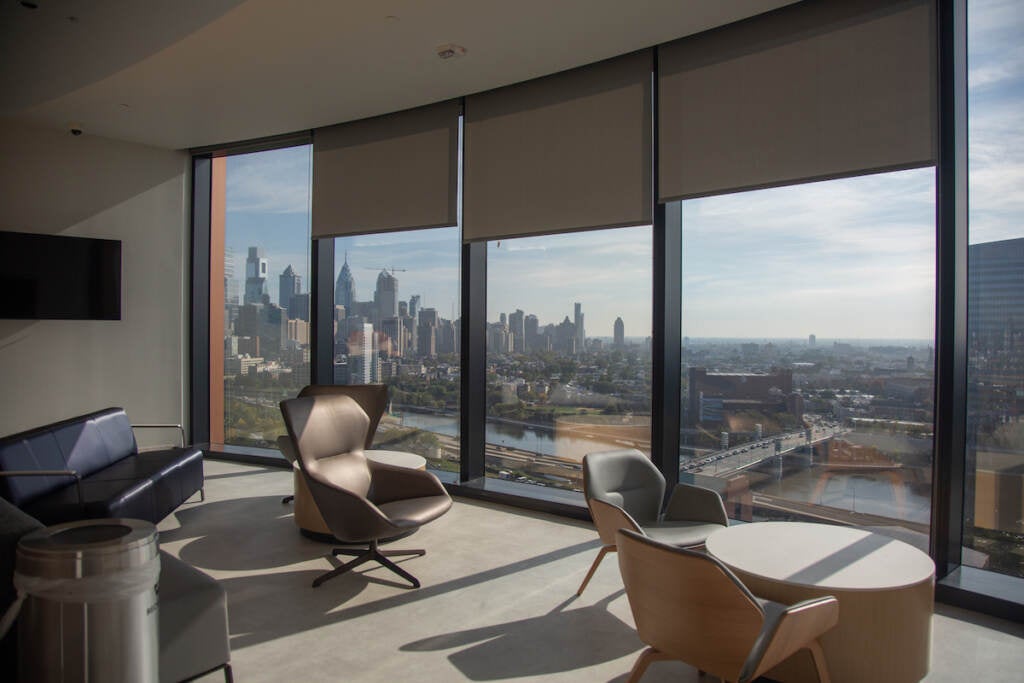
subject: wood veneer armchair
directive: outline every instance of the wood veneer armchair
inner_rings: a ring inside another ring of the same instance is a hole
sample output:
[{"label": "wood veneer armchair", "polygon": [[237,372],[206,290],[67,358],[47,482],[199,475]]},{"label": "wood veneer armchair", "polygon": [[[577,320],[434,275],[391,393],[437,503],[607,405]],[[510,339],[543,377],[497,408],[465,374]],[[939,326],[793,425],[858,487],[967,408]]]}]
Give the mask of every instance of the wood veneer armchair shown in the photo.
[{"label": "wood veneer armchair", "polygon": [[[370,423],[365,441],[365,449],[371,448],[379,423],[387,408],[388,394],[388,386],[383,384],[347,385],[314,385],[306,385],[298,394],[299,398],[317,395],[343,395],[350,396],[360,405],[370,418]],[[277,437],[277,446],[282,455],[292,464],[297,463],[298,455],[288,434]],[[282,504],[289,503],[294,499],[294,495],[287,495],[282,500]]]},{"label": "wood veneer armchair", "polygon": [[620,449],[586,454],[583,459],[584,494],[593,520],[603,545],[577,591],[580,596],[606,554],[616,551],[615,534],[618,529],[627,528],[675,546],[690,547],[702,545],[710,534],[729,525],[722,498],[713,490],[686,484],[677,484],[664,510],[662,506],[666,485],[664,477],[647,456],[635,449]]},{"label": "wood veneer armchair", "polygon": [[837,623],[839,606],[836,598],[829,596],[804,601],[788,606],[756,598],[725,565],[710,555],[665,544],[624,528],[616,533],[619,564],[627,596],[639,636],[649,647],[641,653],[630,674],[629,683],[637,682],[651,662],[664,659],[678,659],[729,682],[746,683],[754,680],[799,650],[809,648],[821,683],[829,683],[829,677],[824,654],[817,638]]},{"label": "wood veneer armchair", "polygon": [[332,534],[348,543],[367,544],[362,548],[333,548],[332,555],[355,555],[354,559],[316,578],[313,583],[315,587],[368,561],[376,561],[419,588],[419,580],[387,558],[392,556],[425,555],[425,550],[380,550],[379,540],[402,535],[438,518],[451,508],[451,499],[437,477],[429,472],[398,467],[368,460],[363,452],[371,419],[352,397],[338,394],[321,394],[282,401],[280,405],[289,436],[296,448],[300,470],[314,500]]}]

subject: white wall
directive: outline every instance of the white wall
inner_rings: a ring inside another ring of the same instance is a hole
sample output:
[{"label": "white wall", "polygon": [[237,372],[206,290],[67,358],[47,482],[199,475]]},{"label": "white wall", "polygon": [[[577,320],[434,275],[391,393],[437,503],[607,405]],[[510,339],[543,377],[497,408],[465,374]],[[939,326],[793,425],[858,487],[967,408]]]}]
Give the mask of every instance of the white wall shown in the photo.
[{"label": "white wall", "polygon": [[[122,240],[122,319],[118,321],[0,321],[0,436],[110,406],[124,406],[132,422],[185,422],[186,353],[189,204],[189,154],[83,135],[75,138],[69,133],[0,120],[0,230],[60,234]],[[143,443],[168,442],[173,433],[157,438],[139,438]]]}]

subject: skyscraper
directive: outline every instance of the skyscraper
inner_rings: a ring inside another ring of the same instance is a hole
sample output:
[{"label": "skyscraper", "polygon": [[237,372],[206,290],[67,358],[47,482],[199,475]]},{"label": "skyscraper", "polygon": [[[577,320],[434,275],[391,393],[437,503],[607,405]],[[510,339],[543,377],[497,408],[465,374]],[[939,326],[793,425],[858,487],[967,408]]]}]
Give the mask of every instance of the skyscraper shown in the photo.
[{"label": "skyscraper", "polygon": [[617,348],[623,348],[625,344],[624,341],[624,323],[621,317],[617,317],[613,325],[614,346]]},{"label": "skyscraper", "polygon": [[382,270],[378,276],[374,296],[374,305],[376,320],[381,321],[388,318],[392,318],[398,316],[398,280],[386,270]]},{"label": "skyscraper", "polygon": [[263,248],[253,246],[248,248],[248,257],[246,263],[246,278],[244,298],[244,304],[258,304],[263,303],[263,297],[265,293],[265,287],[268,270],[268,261],[264,256]]},{"label": "skyscraper", "polygon": [[412,295],[409,300],[409,307],[408,314],[415,320],[417,317],[420,310],[421,302],[421,298],[419,294],[415,295]]},{"label": "skyscraper", "polygon": [[525,316],[524,323],[525,351],[538,350],[539,321],[536,315],[530,314]]},{"label": "skyscraper", "polygon": [[582,353],[585,349],[584,315],[582,311],[581,303],[577,302],[574,305],[575,346],[575,353]]},{"label": "skyscraper", "polygon": [[353,310],[353,303],[356,299],[356,292],[354,280],[349,266],[347,262],[347,254],[346,252],[345,260],[337,279],[335,289],[335,306],[344,306],[349,315]]},{"label": "skyscraper", "polygon": [[379,375],[379,360],[374,348],[374,329],[372,324],[364,323],[359,330],[354,331],[349,341],[349,355],[348,359],[349,377],[349,382],[353,384],[370,384],[376,382]]},{"label": "skyscraper", "polygon": [[525,336],[524,311],[518,309],[508,316],[509,331],[512,338],[513,351],[516,353],[521,353],[525,352]]},{"label": "skyscraper", "polygon": [[301,276],[297,275],[290,264],[279,277],[279,305],[285,309],[291,309],[292,299],[295,295],[299,294],[301,290]]},{"label": "skyscraper", "polygon": [[225,303],[229,305],[236,305],[240,304],[238,282],[235,278],[235,269],[234,254],[230,247],[225,247],[224,281],[225,293]]}]

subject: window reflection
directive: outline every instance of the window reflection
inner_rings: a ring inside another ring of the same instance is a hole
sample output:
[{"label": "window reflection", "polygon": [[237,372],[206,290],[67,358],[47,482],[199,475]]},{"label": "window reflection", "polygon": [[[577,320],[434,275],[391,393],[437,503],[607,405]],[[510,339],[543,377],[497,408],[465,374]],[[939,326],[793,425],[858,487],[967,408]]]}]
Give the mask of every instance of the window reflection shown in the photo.
[{"label": "window reflection", "polygon": [[871,527],[928,548],[933,430],[934,303],[934,170],[929,168],[685,201],[682,205],[683,256],[681,477],[723,492],[731,516],[743,519],[796,519]]},{"label": "window reflection", "polygon": [[1018,54],[1024,19],[1019,3],[990,0],[968,1],[969,220],[968,283],[968,367],[967,450],[964,516],[965,547],[962,563],[1024,578],[1024,325],[1024,207],[1019,180],[1024,172],[1024,140],[1018,123],[1024,107],[1024,65],[1010,56]]},{"label": "window reflection", "polygon": [[335,242],[334,343],[334,384],[388,384],[390,404],[375,437],[374,448],[405,451],[423,455],[434,470],[457,473],[459,468],[459,414],[460,362],[459,273],[460,239],[458,227],[337,238]]},{"label": "window reflection", "polygon": [[589,452],[619,448],[636,448],[649,455],[651,444],[651,292],[652,234],[649,226],[522,238],[488,242],[488,271],[486,475],[491,478],[573,491],[582,491],[582,457]]}]

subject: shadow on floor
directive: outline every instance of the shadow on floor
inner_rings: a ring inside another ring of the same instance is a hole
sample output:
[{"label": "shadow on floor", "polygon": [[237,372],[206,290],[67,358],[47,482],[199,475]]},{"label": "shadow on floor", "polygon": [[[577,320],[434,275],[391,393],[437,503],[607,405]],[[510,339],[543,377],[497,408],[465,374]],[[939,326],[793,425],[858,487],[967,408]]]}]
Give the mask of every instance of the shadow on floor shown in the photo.
[{"label": "shadow on floor", "polygon": [[[281,504],[279,495],[213,501],[176,511],[180,527],[159,532],[161,543],[183,543],[176,554],[184,561],[202,570],[243,572],[247,575],[219,579],[228,594],[229,622],[234,650],[403,606],[529,570],[579,554],[592,554],[599,544],[597,538],[413,590],[395,579],[386,569],[372,563],[330,581],[315,590],[310,585],[313,579],[341,562],[327,556],[332,546],[305,538],[298,533],[294,525],[291,506]],[[400,588],[394,594],[366,603],[345,607],[372,583]],[[610,621],[595,620],[600,627],[630,629],[609,614]],[[297,569],[295,565],[322,558],[323,564],[312,569]],[[572,629],[584,643],[588,630],[577,627]],[[416,557],[399,561],[410,562],[410,570],[415,574]],[[580,620],[583,614],[561,619]]]},{"label": "shadow on floor", "polygon": [[608,611],[609,603],[625,594],[621,589],[595,604],[576,609],[567,609],[576,599],[575,595],[546,614],[489,626],[441,634],[404,645],[400,649],[407,652],[437,651],[468,646],[448,656],[449,661],[469,679],[477,681],[501,680],[511,678],[549,675],[588,667],[624,657],[643,647],[633,628],[623,622]]}]

